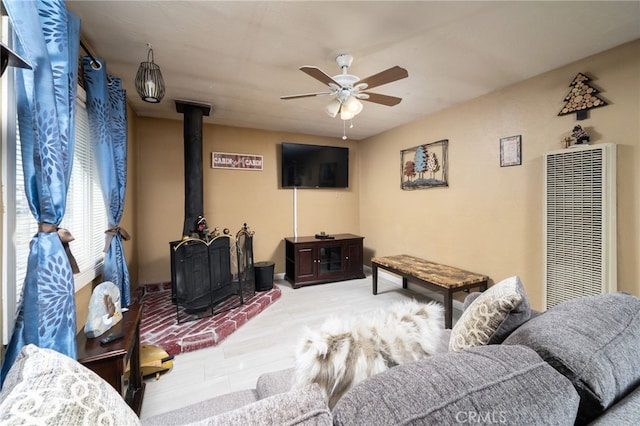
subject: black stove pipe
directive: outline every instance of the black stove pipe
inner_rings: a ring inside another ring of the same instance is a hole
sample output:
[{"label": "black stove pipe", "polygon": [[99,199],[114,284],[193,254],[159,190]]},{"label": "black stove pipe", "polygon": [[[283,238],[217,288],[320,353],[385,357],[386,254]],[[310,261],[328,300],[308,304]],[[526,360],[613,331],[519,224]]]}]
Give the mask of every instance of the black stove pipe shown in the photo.
[{"label": "black stove pipe", "polygon": [[203,116],[209,116],[212,105],[189,101],[183,101],[175,100],[177,113],[184,113],[184,159],[185,181],[185,216],[183,230],[183,236],[190,236],[195,230],[198,216],[203,216],[203,149],[202,138]]}]

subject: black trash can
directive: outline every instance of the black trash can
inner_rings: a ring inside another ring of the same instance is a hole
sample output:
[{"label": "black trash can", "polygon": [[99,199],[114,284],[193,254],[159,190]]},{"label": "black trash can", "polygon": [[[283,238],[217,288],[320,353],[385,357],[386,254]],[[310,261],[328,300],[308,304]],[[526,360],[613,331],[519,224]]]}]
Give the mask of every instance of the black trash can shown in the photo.
[{"label": "black trash can", "polygon": [[273,287],[274,270],[275,262],[258,262],[254,263],[255,283],[255,291],[264,291],[271,290]]}]

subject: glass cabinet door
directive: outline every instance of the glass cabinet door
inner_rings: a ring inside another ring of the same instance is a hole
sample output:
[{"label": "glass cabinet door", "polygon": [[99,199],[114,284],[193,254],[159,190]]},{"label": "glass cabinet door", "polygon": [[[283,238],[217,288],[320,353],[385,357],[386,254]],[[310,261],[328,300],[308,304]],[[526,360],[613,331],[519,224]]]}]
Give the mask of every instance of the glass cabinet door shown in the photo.
[{"label": "glass cabinet door", "polygon": [[319,251],[319,274],[333,273],[337,273],[342,271],[342,245],[335,245],[331,246],[320,246]]}]

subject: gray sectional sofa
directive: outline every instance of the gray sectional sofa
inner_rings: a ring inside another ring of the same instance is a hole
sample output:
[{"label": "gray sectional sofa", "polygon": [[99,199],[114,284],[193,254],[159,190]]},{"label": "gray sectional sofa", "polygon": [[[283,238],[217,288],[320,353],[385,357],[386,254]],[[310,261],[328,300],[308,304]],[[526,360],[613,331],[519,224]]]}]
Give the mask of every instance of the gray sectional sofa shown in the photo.
[{"label": "gray sectional sofa", "polygon": [[[576,299],[554,307],[541,314],[521,315],[521,305],[511,307],[521,318],[500,344],[488,344],[454,352],[448,351],[452,330],[446,330],[442,338],[440,353],[418,361],[391,368],[360,383],[343,396],[331,411],[326,405],[318,388],[290,390],[293,369],[265,374],[259,379],[255,390],[229,394],[158,416],[142,419],[143,425],[212,424],[354,425],[465,424],[549,425],[640,425],[640,299],[630,294],[617,293]],[[467,305],[478,295],[467,297]],[[511,320],[503,318],[502,326]]]},{"label": "gray sectional sofa", "polygon": [[[450,351],[451,336],[461,332],[462,327],[444,331],[438,353],[423,359],[390,368],[357,384],[330,410],[318,385],[292,389],[293,369],[264,374],[258,381],[255,389],[232,393],[153,417],[140,419],[143,425],[412,425],[485,424],[528,425],[640,425],[640,299],[624,292],[576,299],[554,307],[539,315],[523,312],[522,300],[506,305],[507,314],[495,324],[501,333],[500,343],[483,344]],[[72,359],[51,361],[65,356],[29,346],[16,363],[0,394],[0,424],[32,424],[31,417],[48,415],[48,424],[92,424],[137,424],[138,419],[118,403],[119,396]],[[33,395],[43,383],[43,367],[52,377],[60,378],[61,386],[46,386],[48,394]],[[491,339],[496,336],[484,333],[481,337]]]}]

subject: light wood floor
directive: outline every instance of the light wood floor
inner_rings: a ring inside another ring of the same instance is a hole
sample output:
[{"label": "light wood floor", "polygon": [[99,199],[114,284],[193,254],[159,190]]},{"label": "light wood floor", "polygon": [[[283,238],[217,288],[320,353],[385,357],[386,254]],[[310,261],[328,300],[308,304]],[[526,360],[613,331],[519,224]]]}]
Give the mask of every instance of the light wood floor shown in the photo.
[{"label": "light wood floor", "polygon": [[[159,379],[147,379],[141,417],[149,417],[233,391],[255,388],[257,378],[263,373],[292,367],[294,363],[294,348],[305,327],[318,327],[330,314],[342,315],[373,310],[387,306],[393,302],[415,298],[422,301],[430,300],[421,294],[410,290],[403,290],[400,285],[381,276],[378,283],[378,295],[373,296],[370,272],[365,279],[325,284],[293,289],[289,283],[278,278],[274,281],[282,290],[281,298],[228,337],[217,346],[175,356],[174,368]],[[460,314],[454,306],[454,322]]]}]

